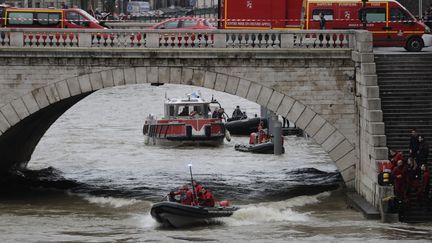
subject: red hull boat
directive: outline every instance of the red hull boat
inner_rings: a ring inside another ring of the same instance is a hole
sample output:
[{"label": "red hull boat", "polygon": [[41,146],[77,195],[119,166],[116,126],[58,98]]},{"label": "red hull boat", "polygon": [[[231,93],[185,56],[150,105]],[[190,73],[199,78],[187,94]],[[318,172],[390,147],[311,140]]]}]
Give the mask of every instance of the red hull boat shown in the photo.
[{"label": "red hull boat", "polygon": [[147,117],[143,128],[143,132],[145,139],[145,143],[149,145],[193,145],[216,146],[223,144],[223,140],[225,137],[225,125],[220,118],[211,118],[210,102],[204,100],[197,95],[189,95],[185,98],[173,99],[166,99],[164,106],[164,117],[158,119],[151,115]]}]

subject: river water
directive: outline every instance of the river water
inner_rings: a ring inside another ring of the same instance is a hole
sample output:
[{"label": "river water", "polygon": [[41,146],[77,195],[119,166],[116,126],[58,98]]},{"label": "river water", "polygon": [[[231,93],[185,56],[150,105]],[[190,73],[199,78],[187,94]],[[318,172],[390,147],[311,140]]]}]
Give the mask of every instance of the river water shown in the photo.
[{"label": "river water", "polygon": [[[361,214],[347,207],[340,177],[335,166],[323,150],[310,139],[292,136],[286,137],[284,143],[286,153],[281,156],[252,154],[236,152],[233,148],[235,143],[247,143],[248,137],[236,137],[219,148],[161,147],[144,145],[142,133],[143,120],[150,113],[161,116],[163,109],[164,97],[180,97],[197,89],[187,86],[168,85],[157,87],[143,85],[112,88],[98,91],[71,108],[49,129],[39,144],[28,166],[30,170],[5,182],[0,199],[0,242],[187,242],[204,241],[227,242],[276,242],[299,241],[307,242],[406,241],[430,242],[432,238],[432,224],[385,224],[364,219]],[[189,180],[188,164],[192,164],[195,178],[213,191],[217,199],[227,199],[240,208],[232,217],[223,219],[219,224],[185,229],[166,229],[159,226],[149,215],[151,204],[160,201],[167,192],[178,187]],[[249,115],[259,113],[259,106],[237,97],[205,89],[198,89],[209,100],[213,94],[229,114],[237,104]]]}]

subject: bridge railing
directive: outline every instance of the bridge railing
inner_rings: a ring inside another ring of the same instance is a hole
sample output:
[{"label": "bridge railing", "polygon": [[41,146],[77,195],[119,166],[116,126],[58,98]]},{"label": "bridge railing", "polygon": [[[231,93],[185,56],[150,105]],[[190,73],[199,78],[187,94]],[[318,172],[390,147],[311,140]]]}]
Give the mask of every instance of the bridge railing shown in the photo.
[{"label": "bridge railing", "polygon": [[271,48],[275,49],[282,48],[306,48],[310,49],[317,48],[337,49],[354,47],[355,31],[347,30],[323,30],[303,31],[245,30],[195,30],[191,31],[181,30],[116,30],[108,29],[104,30],[84,29],[61,29],[10,29],[4,28],[0,30],[0,47],[65,48],[71,47],[78,48],[133,48],[137,49],[150,48],[168,49],[171,48],[251,48],[256,49]]}]

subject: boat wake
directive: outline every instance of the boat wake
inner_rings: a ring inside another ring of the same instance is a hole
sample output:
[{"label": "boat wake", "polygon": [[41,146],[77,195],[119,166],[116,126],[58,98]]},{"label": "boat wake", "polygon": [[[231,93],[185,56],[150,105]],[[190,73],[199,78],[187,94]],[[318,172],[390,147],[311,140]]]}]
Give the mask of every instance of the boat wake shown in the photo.
[{"label": "boat wake", "polygon": [[135,199],[129,199],[110,197],[100,197],[83,194],[75,194],[79,196],[80,196],[90,203],[105,207],[120,208],[128,207],[129,208],[133,207],[135,205],[140,205],[140,207],[150,208],[151,204],[151,202],[147,201],[143,201]]},{"label": "boat wake", "polygon": [[296,208],[312,204],[316,204],[326,197],[330,196],[331,192],[324,192],[313,196],[301,196],[282,201],[261,203],[257,204],[252,204],[240,206],[240,209],[234,213],[232,217],[223,219],[224,223],[231,226],[254,225],[258,225],[263,223],[288,221],[289,222],[300,222],[309,221],[311,216],[307,213],[296,211]]}]

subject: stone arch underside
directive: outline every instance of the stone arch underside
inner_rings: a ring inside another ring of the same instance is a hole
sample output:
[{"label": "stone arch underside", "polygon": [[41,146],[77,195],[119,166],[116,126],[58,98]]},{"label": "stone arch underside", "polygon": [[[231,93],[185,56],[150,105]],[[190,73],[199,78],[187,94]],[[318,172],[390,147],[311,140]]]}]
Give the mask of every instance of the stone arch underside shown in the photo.
[{"label": "stone arch underside", "polygon": [[155,67],[115,68],[66,79],[38,88],[27,94],[7,104],[0,108],[0,154],[4,155],[0,165],[0,171],[4,171],[20,164],[26,165],[37,144],[43,135],[56,119],[72,106],[88,95],[97,90],[105,88],[124,85],[145,84],[151,83],[156,84],[181,84],[202,87],[235,95],[256,103],[295,123],[298,127],[302,129],[321,146],[335,162],[347,186],[353,188],[355,176],[355,166],[358,161],[355,146],[332,124],[312,109],[298,100],[291,98],[288,92],[282,92],[271,87],[267,87],[260,83],[232,75],[207,70],[179,67]]}]

